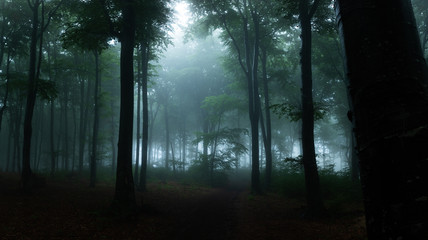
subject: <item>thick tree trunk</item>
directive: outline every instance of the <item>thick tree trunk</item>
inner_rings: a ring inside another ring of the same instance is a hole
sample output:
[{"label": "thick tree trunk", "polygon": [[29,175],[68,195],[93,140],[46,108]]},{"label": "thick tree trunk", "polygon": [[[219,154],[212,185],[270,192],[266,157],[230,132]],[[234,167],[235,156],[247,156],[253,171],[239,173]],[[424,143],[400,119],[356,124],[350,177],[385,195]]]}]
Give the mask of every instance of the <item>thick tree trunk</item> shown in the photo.
[{"label": "thick tree trunk", "polygon": [[405,240],[428,239],[428,131],[428,107],[427,90],[425,84],[427,79],[426,68],[421,49],[420,42],[410,1],[404,0],[375,1],[349,0],[337,0],[336,5],[337,19],[346,55],[349,94],[353,108],[353,123],[356,136],[366,216],[368,239],[373,240],[401,239]]},{"label": "thick tree trunk", "polygon": [[311,46],[312,48],[311,17],[309,14],[309,4],[308,0],[301,0],[299,8],[300,10],[301,40],[302,41],[301,56],[302,93],[302,140],[303,162],[305,177],[307,208],[306,217],[318,216],[324,212],[324,206],[321,196],[318,171],[316,160],[314,141],[314,112],[312,90],[312,79]]},{"label": "thick tree trunk", "polygon": [[135,41],[135,23],[134,0],[122,0],[122,9],[123,21],[120,38],[121,44],[120,72],[121,82],[121,99],[119,131],[118,153],[116,179],[116,183],[113,207],[118,209],[122,215],[126,215],[135,214],[136,206],[134,183],[132,173],[132,153],[133,131],[134,89],[133,53]]}]

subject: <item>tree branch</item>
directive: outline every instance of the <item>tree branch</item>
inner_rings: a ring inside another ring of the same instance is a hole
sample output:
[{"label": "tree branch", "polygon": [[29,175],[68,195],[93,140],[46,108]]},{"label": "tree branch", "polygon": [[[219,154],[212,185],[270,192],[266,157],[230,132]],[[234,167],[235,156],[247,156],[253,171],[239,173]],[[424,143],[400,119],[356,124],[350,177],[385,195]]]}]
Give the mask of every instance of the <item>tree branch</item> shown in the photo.
[{"label": "tree branch", "polygon": [[322,1],[320,0],[314,0],[314,3],[313,3],[311,8],[308,14],[308,18],[311,19],[312,19],[318,7],[320,2]]},{"label": "tree branch", "polygon": [[[236,40],[232,34],[227,24],[226,18],[225,14],[221,13],[216,6],[212,0],[211,1],[211,3],[213,8],[215,12],[221,16],[221,20],[224,27],[227,33],[231,39],[234,46],[238,54],[238,57],[239,63],[241,67],[245,74],[246,75],[248,76],[249,72],[248,74],[249,69],[246,69],[245,66],[242,61],[242,55],[238,44]],[[240,12],[241,12],[239,8],[238,8]]]}]

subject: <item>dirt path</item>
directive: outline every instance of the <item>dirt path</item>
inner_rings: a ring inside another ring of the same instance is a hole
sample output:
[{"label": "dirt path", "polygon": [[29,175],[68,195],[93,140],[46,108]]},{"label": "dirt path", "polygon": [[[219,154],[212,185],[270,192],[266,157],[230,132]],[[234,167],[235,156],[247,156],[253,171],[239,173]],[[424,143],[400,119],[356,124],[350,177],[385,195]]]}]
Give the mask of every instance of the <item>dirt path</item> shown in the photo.
[{"label": "dirt path", "polygon": [[105,208],[111,203],[114,187],[100,184],[94,189],[88,188],[88,182],[49,182],[45,188],[35,190],[30,196],[22,195],[18,189],[20,176],[15,176],[0,174],[0,240],[19,239],[105,239],[184,240],[199,239],[204,240],[217,239],[226,240],[230,239],[243,240],[276,239],[299,240],[361,240],[365,238],[363,215],[351,209],[331,218],[317,221],[308,221],[300,218],[302,201],[298,199],[289,199],[277,194],[269,194],[258,196],[250,195],[248,191],[237,190],[215,189],[172,182],[153,182],[148,185],[149,192],[137,193],[137,201],[142,210],[137,218],[128,221],[118,220],[104,215]]},{"label": "dirt path", "polygon": [[193,201],[186,203],[183,207],[183,212],[178,217],[178,222],[175,232],[171,233],[169,239],[203,239],[207,240],[214,239],[233,239],[234,229],[237,220],[235,202],[238,196],[238,191],[233,191],[220,189],[216,189],[211,193],[203,196]]}]

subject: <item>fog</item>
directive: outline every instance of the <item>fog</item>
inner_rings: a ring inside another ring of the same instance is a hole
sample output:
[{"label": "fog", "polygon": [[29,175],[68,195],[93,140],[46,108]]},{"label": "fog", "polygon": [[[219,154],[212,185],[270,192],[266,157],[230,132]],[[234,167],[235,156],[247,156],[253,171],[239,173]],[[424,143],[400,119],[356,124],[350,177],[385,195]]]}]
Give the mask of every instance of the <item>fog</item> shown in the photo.
[{"label": "fog", "polygon": [[428,52],[428,5],[426,0],[374,2],[367,9],[361,0],[322,1],[188,0],[69,0],[0,0],[0,213],[0,239],[223,239],[426,239],[428,165],[426,149],[428,109],[426,56]]}]

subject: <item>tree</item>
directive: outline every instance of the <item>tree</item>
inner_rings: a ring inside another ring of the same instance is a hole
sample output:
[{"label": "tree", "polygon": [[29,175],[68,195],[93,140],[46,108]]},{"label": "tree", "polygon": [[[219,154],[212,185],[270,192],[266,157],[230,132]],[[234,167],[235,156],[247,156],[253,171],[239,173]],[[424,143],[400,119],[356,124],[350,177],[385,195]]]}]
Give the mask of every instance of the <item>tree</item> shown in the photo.
[{"label": "tree", "polygon": [[[210,0],[202,1],[193,1],[194,8],[199,11],[199,15],[206,15],[205,24],[208,24],[208,28],[219,28],[223,30],[225,41],[234,52],[245,77],[247,83],[248,107],[251,130],[251,170],[251,188],[253,193],[261,193],[259,163],[259,133],[260,107],[258,76],[259,58],[260,30],[260,18],[259,7],[263,5],[258,3],[254,4],[248,0],[231,2],[220,0],[218,1]],[[242,46],[239,41],[241,41],[245,44]]]},{"label": "tree", "polygon": [[148,155],[149,127],[149,119],[148,96],[149,64],[149,63],[156,55],[152,53],[156,50],[156,46],[160,46],[160,49],[170,43],[167,34],[167,25],[170,19],[170,9],[167,7],[169,0],[157,1],[144,1],[143,4],[144,8],[149,10],[143,16],[139,15],[138,23],[140,24],[137,28],[137,40],[139,43],[139,51],[141,58],[141,78],[139,84],[142,84],[142,112],[143,116],[142,137],[142,146],[141,153],[142,157],[140,174],[139,189],[145,192],[146,188]]},{"label": "tree", "polygon": [[[103,18],[99,18],[102,13],[102,4],[98,1],[91,1],[87,2],[79,2],[70,6],[70,11],[75,11],[76,21],[69,22],[66,32],[61,36],[64,43],[64,47],[69,47],[72,45],[77,45],[81,50],[93,52],[95,63],[95,75],[94,98],[94,116],[92,140],[92,145],[90,157],[90,186],[95,188],[96,178],[97,161],[98,155],[97,151],[98,145],[98,140],[100,120],[100,109],[99,96],[101,80],[100,67],[100,53],[108,47],[107,41],[112,38],[111,37],[108,27],[108,22]],[[83,143],[81,143],[80,148],[81,155],[79,159],[79,172],[82,172],[83,162]],[[84,141],[82,136],[80,141]]]},{"label": "tree", "polygon": [[[61,2],[56,5],[57,6],[48,12],[47,20],[45,14],[45,0],[28,0],[28,4],[33,13],[30,49],[29,71],[28,80],[27,98],[24,119],[23,159],[22,160],[22,187],[25,192],[31,191],[31,181],[32,173],[30,165],[31,135],[32,137],[32,121],[37,91],[37,83],[40,75],[40,71],[42,51],[43,34],[50,22],[53,15],[60,6]],[[39,59],[37,65],[37,42],[39,42]],[[41,21],[39,18],[39,13],[41,7]]]},{"label": "tree", "polygon": [[352,117],[360,162],[360,171],[364,200],[368,239],[384,240],[389,239],[427,239],[428,193],[428,152],[426,147],[428,143],[428,104],[426,84],[427,77],[426,67],[422,53],[421,46],[410,1],[400,0],[391,0],[386,4],[380,1],[340,0],[336,2],[337,20],[345,52],[348,81],[348,91],[352,105]]},{"label": "tree", "polygon": [[416,18],[416,23],[417,21],[421,40],[422,50],[426,57],[428,45],[428,4],[426,1],[422,0],[413,0],[412,2],[414,5],[415,12]]},{"label": "tree", "polygon": [[120,66],[120,79],[121,85],[120,106],[120,113],[119,134],[116,179],[116,183],[113,206],[119,209],[121,213],[126,215],[133,214],[136,208],[135,192],[134,187],[134,183],[132,175],[132,149],[133,131],[134,89],[134,80],[133,57],[135,42],[135,27],[136,23],[135,18],[135,7],[136,2],[132,0],[123,0],[120,7],[123,19],[122,20],[121,29],[119,39],[121,43]]},{"label": "tree", "polygon": [[[301,50],[300,54],[301,72],[301,101],[302,107],[301,111],[302,127],[302,140],[303,162],[305,177],[307,208],[306,214],[308,217],[322,215],[325,210],[321,196],[319,179],[315,152],[314,137],[314,110],[313,93],[312,70],[312,34],[313,26],[322,26],[319,21],[324,17],[320,13],[320,11],[327,8],[328,1],[315,0],[313,1],[306,0],[292,1],[284,0],[286,15],[293,20],[293,14],[297,14],[298,18],[299,26],[301,30]],[[314,17],[317,13],[322,16]]]}]

